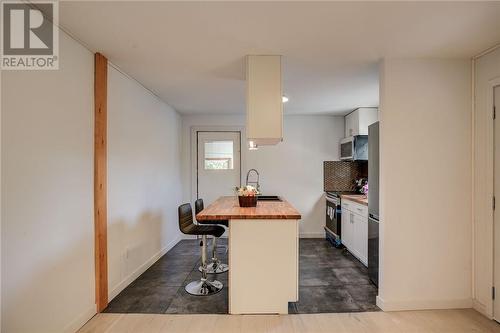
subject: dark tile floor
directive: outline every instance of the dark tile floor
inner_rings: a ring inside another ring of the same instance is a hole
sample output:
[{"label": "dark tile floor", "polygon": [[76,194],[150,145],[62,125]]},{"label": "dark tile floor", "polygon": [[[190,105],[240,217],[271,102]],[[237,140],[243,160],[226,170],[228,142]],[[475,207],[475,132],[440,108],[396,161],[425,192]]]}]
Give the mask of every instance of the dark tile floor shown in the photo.
[{"label": "dark tile floor", "polygon": [[[193,240],[183,240],[173,248],[111,301],[105,311],[109,313],[166,313],[199,314],[203,313],[224,314],[228,312],[227,273],[209,277],[221,281],[225,286],[223,290],[214,296],[200,297],[187,294],[184,288],[186,284],[201,277],[198,269],[200,261],[198,241]],[[380,309],[374,304],[378,289],[369,281],[366,268],[347,251],[334,248],[324,239],[300,239],[300,257],[299,302],[289,304],[289,313],[321,313],[375,311]],[[227,255],[223,249],[219,247],[218,256],[223,262],[227,262]],[[218,243],[224,245],[224,239]]]},{"label": "dark tile floor", "polygon": [[334,248],[325,239],[300,239],[299,246],[300,257],[299,262],[299,302],[289,304],[289,313],[323,313],[346,312],[378,311],[380,310],[376,305],[377,288],[369,281],[367,268],[347,251]]}]

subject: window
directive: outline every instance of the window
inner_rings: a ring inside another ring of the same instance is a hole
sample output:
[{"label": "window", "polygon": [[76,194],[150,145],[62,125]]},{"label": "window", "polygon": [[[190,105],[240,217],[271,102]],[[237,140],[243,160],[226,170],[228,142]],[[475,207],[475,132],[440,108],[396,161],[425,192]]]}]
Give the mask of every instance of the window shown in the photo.
[{"label": "window", "polygon": [[211,141],[204,143],[204,166],[205,170],[228,170],[234,168],[233,163],[233,141]]}]

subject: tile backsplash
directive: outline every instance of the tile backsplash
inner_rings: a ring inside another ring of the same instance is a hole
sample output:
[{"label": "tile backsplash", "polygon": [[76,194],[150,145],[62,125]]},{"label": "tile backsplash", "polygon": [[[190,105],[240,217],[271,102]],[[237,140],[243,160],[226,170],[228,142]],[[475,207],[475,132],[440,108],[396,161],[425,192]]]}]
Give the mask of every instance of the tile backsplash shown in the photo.
[{"label": "tile backsplash", "polygon": [[367,178],[368,174],[368,163],[365,161],[324,161],[324,191],[353,191],[355,187],[354,180],[361,178]]}]

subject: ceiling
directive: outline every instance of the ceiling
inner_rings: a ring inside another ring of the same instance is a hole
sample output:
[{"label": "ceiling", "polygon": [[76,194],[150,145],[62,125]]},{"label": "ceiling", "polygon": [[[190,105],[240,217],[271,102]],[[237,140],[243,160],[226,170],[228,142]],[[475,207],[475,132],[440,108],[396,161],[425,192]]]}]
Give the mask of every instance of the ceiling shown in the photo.
[{"label": "ceiling", "polygon": [[284,56],[284,92],[291,100],[285,104],[285,114],[344,114],[359,106],[378,106],[378,61],[384,57],[413,57],[468,58],[500,42],[500,2],[244,2],[60,2],[60,25],[93,50],[102,52],[112,62],[140,82],[181,113],[235,114],[245,112],[245,91],[244,56],[248,54],[280,54]]}]

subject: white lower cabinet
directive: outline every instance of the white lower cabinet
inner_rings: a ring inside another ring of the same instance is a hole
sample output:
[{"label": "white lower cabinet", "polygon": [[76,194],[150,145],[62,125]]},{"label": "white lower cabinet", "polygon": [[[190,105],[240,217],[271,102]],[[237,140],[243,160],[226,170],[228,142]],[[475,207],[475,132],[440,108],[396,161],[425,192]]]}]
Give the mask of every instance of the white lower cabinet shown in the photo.
[{"label": "white lower cabinet", "polygon": [[348,205],[342,205],[341,226],[341,236],[342,244],[356,257],[367,267],[368,261],[368,215],[364,213],[367,211],[364,206],[358,204],[350,201]]},{"label": "white lower cabinet", "polygon": [[352,213],[348,210],[344,208],[342,208],[341,217],[341,239],[342,243],[345,247],[350,248],[352,245],[352,238],[353,232],[352,228],[351,217]]},{"label": "white lower cabinet", "polygon": [[352,250],[357,258],[366,266],[368,262],[367,258],[368,254],[367,252],[368,244],[368,216],[364,217],[357,214],[353,214],[351,218],[353,218],[353,232],[354,238]]}]

